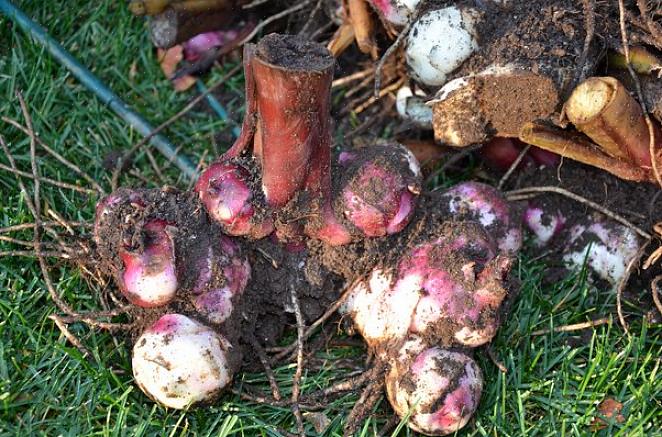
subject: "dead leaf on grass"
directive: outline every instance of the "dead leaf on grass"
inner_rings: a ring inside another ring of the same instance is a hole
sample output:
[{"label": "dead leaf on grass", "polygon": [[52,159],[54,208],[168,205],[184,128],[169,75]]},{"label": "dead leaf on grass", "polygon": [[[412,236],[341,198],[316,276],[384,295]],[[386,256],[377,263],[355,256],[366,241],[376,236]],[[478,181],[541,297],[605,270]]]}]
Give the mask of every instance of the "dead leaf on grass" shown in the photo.
[{"label": "dead leaf on grass", "polygon": [[[184,54],[182,45],[176,45],[166,50],[162,49],[158,49],[157,54],[159,63],[164,74],[169,79],[176,73],[178,64],[183,60]],[[195,84],[195,77],[188,75],[177,78],[173,82],[173,86],[175,90],[180,92],[188,89]]]},{"label": "dead leaf on grass", "polygon": [[591,426],[595,431],[603,429],[607,427],[612,420],[619,423],[625,422],[625,417],[620,413],[624,405],[612,398],[607,398],[602,401],[598,407],[599,416],[593,418]]}]

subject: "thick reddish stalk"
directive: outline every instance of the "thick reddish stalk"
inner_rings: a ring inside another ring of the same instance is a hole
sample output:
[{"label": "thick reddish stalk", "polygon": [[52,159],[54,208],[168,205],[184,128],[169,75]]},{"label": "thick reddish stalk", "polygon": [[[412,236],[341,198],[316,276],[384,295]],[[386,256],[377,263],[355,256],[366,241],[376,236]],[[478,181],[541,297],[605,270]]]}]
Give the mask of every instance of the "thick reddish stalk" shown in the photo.
[{"label": "thick reddish stalk", "polygon": [[242,134],[226,156],[235,158],[251,146],[253,155],[261,163],[262,189],[268,204],[272,207],[279,208],[287,204],[299,191],[307,191],[315,197],[319,195],[327,196],[330,191],[330,97],[333,68],[333,59],[328,51],[320,46],[297,37],[272,34],[264,38],[256,45],[249,45],[245,51],[247,111]]}]

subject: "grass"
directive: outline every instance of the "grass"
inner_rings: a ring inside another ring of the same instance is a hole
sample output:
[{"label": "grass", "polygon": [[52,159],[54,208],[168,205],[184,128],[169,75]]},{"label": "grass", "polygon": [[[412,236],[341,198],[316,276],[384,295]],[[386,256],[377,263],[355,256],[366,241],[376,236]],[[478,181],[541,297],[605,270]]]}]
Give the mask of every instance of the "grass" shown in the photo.
[{"label": "grass", "polygon": [[[493,350],[509,371],[504,374],[480,351],[477,357],[486,375],[486,387],[477,416],[459,436],[549,436],[566,435],[645,436],[662,435],[662,379],[659,368],[662,345],[659,328],[634,321],[630,337],[614,324],[580,332],[531,336],[532,331],[598,318],[614,312],[614,294],[591,287],[582,271],[552,285],[542,285],[545,262],[522,259],[516,274],[521,282],[521,295],[495,341]],[[295,430],[293,419],[288,409],[248,403],[228,394],[213,407],[185,412],[172,411],[155,406],[132,384],[128,347],[104,333],[73,324],[71,328],[95,355],[89,363],[67,342],[47,316],[57,311],[49,298],[36,261],[28,258],[1,258],[0,271],[0,435],[136,435],[265,436],[278,435],[277,428]],[[109,151],[128,148],[140,138],[20,31],[0,17],[0,114],[23,122],[15,94],[20,89],[28,104],[36,129],[43,140],[85,170],[109,191],[109,174],[102,162]],[[17,2],[114,90],[155,125],[167,119],[190,100],[192,93],[175,94],[160,72],[141,20],[131,18],[122,2],[52,1]],[[196,162],[207,151],[210,157],[217,153],[214,144],[226,141],[230,127],[203,105],[169,128],[166,134]],[[44,208],[52,208],[69,220],[89,221],[93,217],[95,197],[45,185],[42,198]],[[78,308],[95,308],[97,288],[67,264],[50,262],[58,291]],[[13,176],[0,170],[0,227],[33,221]],[[320,369],[304,373],[304,393],[326,385],[350,371],[333,365],[338,357],[361,357],[362,350],[340,347],[319,353]],[[3,123],[0,128],[21,168],[30,172],[29,141],[23,134]],[[357,396],[350,394],[331,403],[323,412],[331,422],[324,435],[341,435],[343,421]],[[599,403],[610,397],[622,403],[623,422],[609,421],[601,431],[592,427]],[[85,181],[40,151],[40,170],[47,177],[85,186]],[[237,75],[226,82],[223,100],[233,120],[241,120],[242,80]],[[161,183],[143,151],[132,164],[153,187]],[[360,430],[363,436],[375,435],[387,418],[388,408],[379,408]],[[289,388],[294,369],[290,364],[275,370],[285,394]],[[158,155],[156,159],[165,171],[163,183],[187,186]],[[238,382],[268,388],[262,374],[239,375]],[[122,177],[123,185],[142,185],[141,179],[130,175]],[[215,71],[205,79],[208,86],[220,78],[223,71]],[[0,251],[15,247],[0,240]],[[16,238],[31,239],[30,233],[17,233]],[[412,434],[404,426],[398,435]]]}]

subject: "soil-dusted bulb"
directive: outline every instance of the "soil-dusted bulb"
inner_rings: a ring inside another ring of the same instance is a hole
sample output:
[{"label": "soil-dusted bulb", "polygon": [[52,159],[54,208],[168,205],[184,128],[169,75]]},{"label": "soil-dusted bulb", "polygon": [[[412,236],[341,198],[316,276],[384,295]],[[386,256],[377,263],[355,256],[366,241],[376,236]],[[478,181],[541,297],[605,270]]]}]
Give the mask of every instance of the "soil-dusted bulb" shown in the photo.
[{"label": "soil-dusted bulb", "polygon": [[426,94],[420,89],[413,90],[408,86],[404,86],[398,90],[396,97],[396,108],[400,117],[404,120],[410,121],[417,126],[426,129],[432,129],[432,108],[424,103]]},{"label": "soil-dusted bulb", "polygon": [[590,269],[600,278],[616,286],[620,281],[625,273],[628,264],[636,255],[640,247],[640,242],[635,232],[630,228],[618,223],[601,219],[597,219],[589,224],[579,224],[572,227],[569,232],[570,238],[563,256],[564,261],[577,268],[581,268],[586,260]]},{"label": "soil-dusted bulb", "polygon": [[413,312],[419,300],[418,289],[409,285],[404,281],[399,281],[396,286],[396,278],[392,270],[374,269],[367,281],[359,282],[351,291],[347,299],[340,310],[341,313],[350,315],[357,330],[363,337],[370,347],[375,348],[383,345],[396,344],[406,337],[411,323]]},{"label": "soil-dusted bulb", "polygon": [[235,236],[249,236],[256,239],[262,238],[270,234],[273,230],[273,219],[269,216],[258,219],[254,203],[255,197],[248,182],[250,176],[248,171],[241,166],[230,162],[216,162],[208,167],[202,174],[196,184],[195,189],[210,216],[221,225],[227,234]]},{"label": "soil-dusted bulb", "polygon": [[492,339],[498,327],[498,310],[507,293],[505,281],[511,265],[510,259],[501,255],[495,258],[495,246],[478,224],[459,224],[449,233],[432,242],[419,244],[403,255],[396,269],[378,268],[373,271],[367,280],[359,283],[352,289],[341,311],[351,317],[357,330],[372,348],[389,347],[402,341],[411,333],[418,334],[438,344],[452,345],[457,344],[474,347],[484,344]]},{"label": "soil-dusted bulb", "polygon": [[558,235],[563,228],[566,222],[566,217],[560,211],[550,209],[534,203],[530,203],[527,208],[524,214],[523,221],[526,226],[533,234],[535,244],[540,247],[545,245]]},{"label": "soil-dusted bulb", "polygon": [[369,0],[375,10],[379,13],[380,17],[388,22],[397,26],[404,26],[411,18],[421,0]]},{"label": "soil-dusted bulb", "polygon": [[405,51],[407,64],[414,78],[424,84],[430,86],[440,86],[446,83],[447,76],[460,66],[478,47],[477,35],[478,13],[475,9],[455,6],[450,6],[442,9],[428,11],[419,18],[413,25],[407,37]]},{"label": "soil-dusted bulb", "polygon": [[507,293],[505,282],[512,263],[510,259],[501,255],[494,257],[494,249],[489,241],[479,233],[467,233],[452,240],[445,238],[430,244],[421,244],[405,255],[399,267],[398,274],[399,281],[394,288],[406,287],[420,296],[411,320],[409,331],[433,339],[438,343],[449,345],[458,344],[470,347],[476,347],[487,343],[494,337],[499,325],[498,310]]},{"label": "soil-dusted bulb", "polygon": [[401,419],[408,418],[408,426],[415,431],[429,436],[442,436],[455,433],[467,424],[477,408],[481,397],[483,386],[482,372],[475,361],[464,353],[445,350],[437,347],[425,348],[420,340],[413,340],[405,343],[395,364],[391,368],[386,377],[386,386],[388,398],[395,411]]},{"label": "soil-dusted bulb", "polygon": [[209,245],[207,254],[197,260],[198,268],[198,276],[192,289],[193,303],[196,309],[212,323],[220,324],[227,320],[233,312],[236,298],[242,294],[250,278],[251,268],[246,258],[241,255],[238,245],[228,237],[220,235],[219,245]]},{"label": "soil-dusted bulb", "polygon": [[496,240],[499,250],[508,254],[514,254],[520,249],[522,241],[522,235],[519,223],[507,201],[496,188],[478,182],[465,182],[454,186],[441,194],[440,199],[441,207],[448,211],[456,220],[468,220],[480,223],[491,236]]},{"label": "soil-dusted bulb", "polygon": [[135,205],[144,206],[144,202],[139,193],[133,190],[125,188],[120,188],[100,200],[97,204],[95,210],[94,233],[94,239],[96,244],[99,244],[102,237],[100,234],[103,228],[107,225],[106,221],[109,216],[117,211],[116,209],[123,203],[127,202]]},{"label": "soil-dusted bulb", "polygon": [[414,213],[422,182],[420,166],[413,154],[405,147],[399,144],[390,144],[371,147],[360,153],[341,154],[340,161],[345,163],[344,174],[341,182],[340,207],[345,218],[364,235],[370,237],[379,237],[399,232],[408,224]]},{"label": "soil-dusted bulb", "polygon": [[[507,171],[517,159],[522,150],[521,146],[514,140],[510,138],[495,137],[480,148],[479,153],[480,157],[485,161],[487,165],[501,171]],[[521,159],[518,169],[524,165],[532,163],[533,159],[527,154]]]},{"label": "soil-dusted bulb", "polygon": [[121,273],[120,289],[130,302],[141,307],[157,307],[167,303],[173,299],[178,287],[178,282],[175,263],[175,254],[173,240],[169,232],[168,224],[165,220],[155,219],[146,223],[143,227],[143,239],[142,246],[136,249],[126,248],[121,249],[119,255],[123,264],[123,269]]},{"label": "soil-dusted bulb", "polygon": [[140,336],[134,345],[132,360],[133,375],[137,384],[145,394],[161,405],[171,408],[184,409],[194,404],[214,400],[231,381],[232,375],[230,354],[234,353],[230,344],[223,336],[206,326],[180,314],[166,314]]}]

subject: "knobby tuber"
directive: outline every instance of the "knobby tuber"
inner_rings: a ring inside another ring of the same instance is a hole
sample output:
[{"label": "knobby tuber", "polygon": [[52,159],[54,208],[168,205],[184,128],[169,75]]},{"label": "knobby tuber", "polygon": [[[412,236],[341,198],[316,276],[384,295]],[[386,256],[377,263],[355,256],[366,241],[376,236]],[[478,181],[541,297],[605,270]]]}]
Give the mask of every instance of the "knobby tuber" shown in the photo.
[{"label": "knobby tuber", "polygon": [[245,47],[246,111],[242,132],[233,146],[202,173],[192,193],[166,188],[159,190],[117,190],[98,204],[94,230],[98,256],[129,301],[137,305],[133,314],[143,332],[134,332],[133,374],[142,390],[155,401],[175,409],[212,401],[229,383],[254,341],[276,342],[292,306],[290,292],[294,288],[302,302],[301,315],[310,322],[338,297],[338,285],[355,283],[342,310],[350,316],[386,371],[387,393],[397,414],[418,431],[432,435],[446,435],[464,426],[477,408],[482,388],[482,374],[470,355],[471,349],[489,342],[496,333],[510,286],[509,272],[522,240],[518,221],[500,192],[484,184],[464,183],[442,192],[423,193],[420,165],[411,152],[402,145],[391,143],[344,149],[332,160],[330,102],[333,59],[324,47],[298,37],[273,34]]}]

